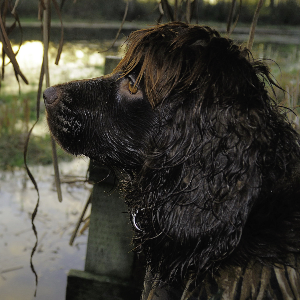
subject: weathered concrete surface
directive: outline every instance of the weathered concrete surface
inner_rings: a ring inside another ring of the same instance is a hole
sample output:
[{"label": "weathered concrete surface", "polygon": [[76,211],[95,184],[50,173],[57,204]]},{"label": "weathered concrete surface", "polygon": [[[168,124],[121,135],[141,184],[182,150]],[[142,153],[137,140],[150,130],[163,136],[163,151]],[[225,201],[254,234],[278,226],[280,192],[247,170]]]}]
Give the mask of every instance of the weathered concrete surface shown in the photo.
[{"label": "weathered concrete surface", "polygon": [[102,300],[134,300],[140,298],[141,290],[133,286],[128,282],[111,278],[111,277],[97,275],[84,271],[70,270],[68,276],[67,299],[78,300],[89,300],[93,299]]}]

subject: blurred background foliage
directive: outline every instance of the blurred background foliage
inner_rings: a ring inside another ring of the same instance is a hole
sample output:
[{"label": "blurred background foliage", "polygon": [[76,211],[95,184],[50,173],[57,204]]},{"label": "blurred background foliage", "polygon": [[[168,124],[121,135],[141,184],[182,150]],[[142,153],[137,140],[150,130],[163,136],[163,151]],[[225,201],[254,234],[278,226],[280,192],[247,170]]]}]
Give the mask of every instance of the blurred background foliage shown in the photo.
[{"label": "blurred background foliage", "polygon": [[[64,21],[73,21],[78,20],[95,22],[114,21],[120,21],[123,17],[126,4],[125,0],[74,0],[66,0],[63,5],[62,14]],[[267,0],[262,8],[259,19],[261,24],[286,25],[300,25],[300,0]],[[197,19],[202,23],[206,21],[214,22],[226,22],[232,1],[228,0],[200,0],[191,2],[192,21]],[[148,22],[157,20],[158,15],[159,5],[157,0],[130,0],[129,3],[128,13],[126,19],[128,21],[135,21]],[[18,10],[22,17],[29,19],[36,20],[37,14],[37,0],[19,0]],[[257,0],[243,0],[242,7],[239,18],[239,22],[244,23],[251,23],[255,9],[257,4]],[[181,6],[181,19],[179,13],[179,19],[184,21],[185,1]],[[176,0],[167,2],[172,6]],[[236,6],[240,5],[237,1]],[[54,12],[53,17],[56,17]]]}]

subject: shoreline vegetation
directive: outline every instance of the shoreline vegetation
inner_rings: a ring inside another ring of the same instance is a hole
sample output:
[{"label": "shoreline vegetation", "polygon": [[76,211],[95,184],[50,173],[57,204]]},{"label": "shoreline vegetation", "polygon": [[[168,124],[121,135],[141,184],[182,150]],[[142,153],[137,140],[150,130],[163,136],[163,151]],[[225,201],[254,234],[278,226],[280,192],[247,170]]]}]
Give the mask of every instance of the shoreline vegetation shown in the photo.
[{"label": "shoreline vegetation", "polygon": [[[87,31],[92,32],[92,36],[91,40],[113,40],[121,26],[121,22],[111,21],[96,22],[83,20],[76,21],[63,21],[64,37],[64,41],[83,40]],[[300,45],[300,25],[276,25],[258,24],[255,31],[255,38],[254,42],[268,42],[286,44],[293,44]],[[25,20],[21,20],[22,31],[24,40],[34,40],[33,36],[37,40],[41,40],[41,22],[29,20]],[[155,22],[151,23],[146,21],[143,22],[127,21],[123,24],[120,36],[117,40],[117,44],[124,41],[131,31],[133,31],[148,27],[154,26]],[[234,29],[230,37],[240,42],[244,42],[248,40],[250,28],[250,24],[243,23],[239,23]],[[224,36],[226,36],[226,28],[227,24],[223,22],[204,21],[198,23],[201,25],[208,25],[216,29]],[[60,21],[55,19],[51,21],[51,29],[54,33],[54,37],[50,39],[58,42],[58,38],[61,27]],[[15,30],[10,36],[12,41],[18,42],[20,39],[20,30]],[[8,21],[7,28],[12,24]]]},{"label": "shoreline vegetation", "polygon": [[[255,31],[256,35],[264,35],[268,34],[275,35],[299,35],[300,31],[300,25],[295,25],[269,24],[258,24]],[[100,29],[119,30],[121,22],[115,21],[108,21],[98,22],[82,20],[76,21],[63,21],[63,27],[66,29],[82,28],[83,29]],[[156,25],[155,22],[146,22],[148,21],[141,22],[129,21],[125,21],[122,27],[123,30],[134,30],[143,29],[143,28]],[[225,33],[227,24],[222,22],[204,21],[199,20],[198,24],[206,24],[210,26],[214,27],[220,31],[221,33]],[[26,20],[21,20],[21,24],[22,28],[40,28],[42,23],[38,21]],[[250,24],[244,23],[239,23],[234,29],[233,33],[240,33],[245,34],[249,33]],[[61,28],[61,24],[59,20],[51,20],[51,28]],[[7,25],[8,27],[12,24],[9,21]],[[191,24],[196,24],[195,22],[191,22]]]}]

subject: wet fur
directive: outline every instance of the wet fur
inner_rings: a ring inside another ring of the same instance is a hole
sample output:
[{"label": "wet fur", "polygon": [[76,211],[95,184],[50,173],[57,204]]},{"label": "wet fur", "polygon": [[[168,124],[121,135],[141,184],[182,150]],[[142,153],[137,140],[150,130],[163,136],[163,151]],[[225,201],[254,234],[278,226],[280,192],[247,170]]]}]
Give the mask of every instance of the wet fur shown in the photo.
[{"label": "wet fur", "polygon": [[[254,60],[248,50],[234,44],[232,40],[220,37],[219,33],[208,27],[187,25],[182,23],[172,23],[134,32],[129,36],[127,53],[113,73],[108,76],[58,85],[45,92],[48,123],[53,136],[64,149],[76,155],[83,154],[112,168],[119,177],[133,223],[135,248],[145,253],[152,278],[179,286],[192,277],[198,285],[207,274],[236,265],[245,266],[251,261],[266,265],[291,264],[290,255],[300,253],[300,213],[299,196],[300,182],[298,162],[300,158],[299,137],[287,119],[284,112],[269,95],[266,87],[273,84],[267,67],[261,62]],[[136,87],[138,92],[131,93],[132,87]]]}]

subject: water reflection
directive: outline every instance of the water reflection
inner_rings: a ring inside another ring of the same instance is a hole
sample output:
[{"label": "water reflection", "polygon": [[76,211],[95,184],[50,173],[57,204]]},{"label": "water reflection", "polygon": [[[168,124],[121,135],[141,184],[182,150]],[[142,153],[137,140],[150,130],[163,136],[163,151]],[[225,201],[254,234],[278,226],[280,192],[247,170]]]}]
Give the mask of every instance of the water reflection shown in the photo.
[{"label": "water reflection", "polygon": [[[13,173],[1,172],[0,191],[1,204],[0,210],[0,300],[31,299],[40,299],[45,300],[64,299],[65,295],[67,276],[67,272],[71,269],[83,270],[88,232],[76,239],[73,247],[68,245],[70,237],[90,192],[91,185],[75,184],[62,184],[64,199],[62,203],[58,202],[54,186],[51,166],[45,167],[40,166],[32,169],[40,188],[41,200],[35,223],[39,234],[39,244],[33,260],[39,279],[39,284],[36,298],[33,297],[35,287],[34,282],[35,280],[29,265],[30,254],[35,242],[34,235],[32,231],[30,218],[36,202],[37,197],[32,185],[26,178],[23,171],[17,171]],[[78,159],[70,163],[61,164],[62,174],[86,176],[87,161],[83,159]],[[26,182],[27,188],[23,189]]]}]

